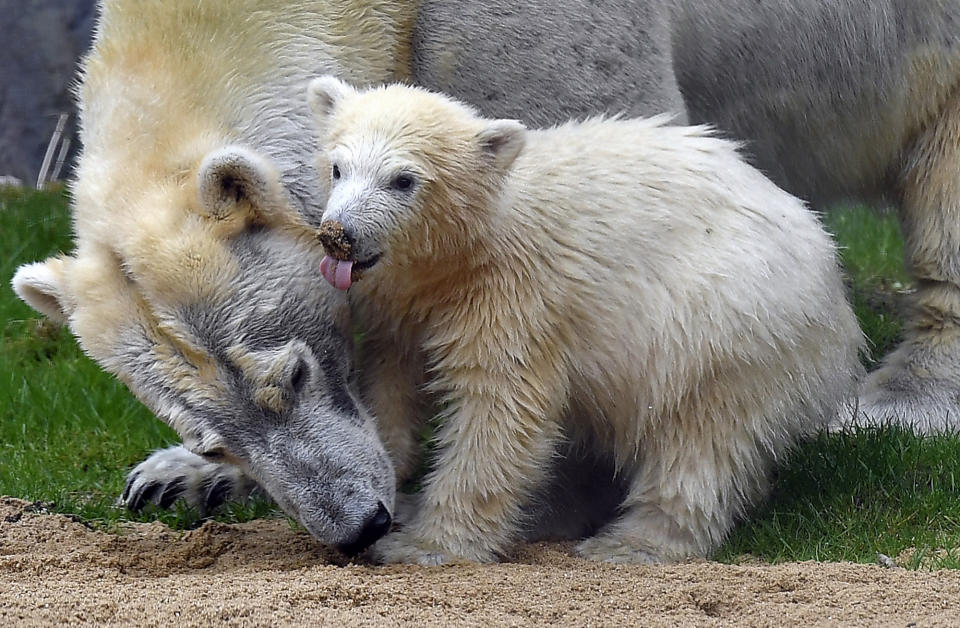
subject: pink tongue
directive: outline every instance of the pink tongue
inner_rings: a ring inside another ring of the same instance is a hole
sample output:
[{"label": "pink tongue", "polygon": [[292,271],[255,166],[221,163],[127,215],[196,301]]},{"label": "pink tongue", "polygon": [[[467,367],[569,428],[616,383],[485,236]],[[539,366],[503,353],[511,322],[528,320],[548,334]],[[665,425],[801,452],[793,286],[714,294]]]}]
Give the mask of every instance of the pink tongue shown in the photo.
[{"label": "pink tongue", "polygon": [[320,271],[323,277],[332,285],[340,290],[347,290],[351,284],[351,276],[353,261],[343,261],[337,260],[329,256],[325,256],[321,261],[320,266]]},{"label": "pink tongue", "polygon": [[334,281],[332,282],[335,287],[340,290],[347,290],[351,284],[351,274],[353,263],[353,261],[342,260],[337,263],[334,273]]},{"label": "pink tongue", "polygon": [[333,283],[330,274],[331,264],[335,261],[329,256],[324,256],[320,264],[320,271],[322,276],[330,282]]},{"label": "pink tongue", "polygon": [[335,270],[337,265],[337,261],[329,256],[325,256],[321,261],[320,268],[321,274],[331,285],[335,285]]}]

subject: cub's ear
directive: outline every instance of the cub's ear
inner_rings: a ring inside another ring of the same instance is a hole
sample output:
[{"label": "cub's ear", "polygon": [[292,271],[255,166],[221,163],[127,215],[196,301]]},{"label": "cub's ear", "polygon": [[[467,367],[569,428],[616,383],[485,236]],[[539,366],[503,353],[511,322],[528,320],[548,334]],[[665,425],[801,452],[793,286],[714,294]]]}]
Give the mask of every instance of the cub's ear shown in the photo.
[{"label": "cub's ear", "polygon": [[66,323],[69,313],[66,297],[64,259],[60,257],[50,257],[46,261],[22,265],[18,269],[11,282],[15,293],[25,302],[39,312],[58,324]]},{"label": "cub's ear", "polygon": [[277,170],[268,159],[245,147],[232,145],[219,149],[208,154],[200,165],[198,176],[200,202],[205,212],[216,219],[224,219],[240,212],[247,217],[271,213],[284,206],[284,193]]},{"label": "cub's ear", "polygon": [[313,79],[309,84],[307,92],[308,103],[315,116],[316,121],[321,128],[325,125],[325,121],[343,98],[356,92],[355,88],[331,75],[325,75]]},{"label": "cub's ear", "polygon": [[476,138],[483,154],[492,160],[494,167],[500,170],[505,170],[510,167],[524,146],[525,142],[526,129],[520,122],[513,120],[493,120],[484,129],[477,134]]}]

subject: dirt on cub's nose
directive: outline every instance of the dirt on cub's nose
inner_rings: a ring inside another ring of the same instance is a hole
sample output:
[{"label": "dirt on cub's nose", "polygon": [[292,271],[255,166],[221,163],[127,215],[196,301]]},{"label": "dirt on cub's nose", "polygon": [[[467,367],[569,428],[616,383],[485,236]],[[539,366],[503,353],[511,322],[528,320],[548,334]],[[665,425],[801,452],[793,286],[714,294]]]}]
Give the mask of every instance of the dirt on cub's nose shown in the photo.
[{"label": "dirt on cub's nose", "polygon": [[352,256],[352,243],[343,226],[339,221],[333,220],[328,220],[321,223],[317,231],[316,236],[323,246],[329,256],[337,260],[350,260]]},{"label": "dirt on cub's nose", "polygon": [[354,268],[353,251],[353,244],[342,224],[335,220],[329,220],[321,223],[316,235],[323,246],[327,254],[321,262],[320,267],[321,274],[332,285],[340,290],[347,290],[359,276],[361,268]]}]

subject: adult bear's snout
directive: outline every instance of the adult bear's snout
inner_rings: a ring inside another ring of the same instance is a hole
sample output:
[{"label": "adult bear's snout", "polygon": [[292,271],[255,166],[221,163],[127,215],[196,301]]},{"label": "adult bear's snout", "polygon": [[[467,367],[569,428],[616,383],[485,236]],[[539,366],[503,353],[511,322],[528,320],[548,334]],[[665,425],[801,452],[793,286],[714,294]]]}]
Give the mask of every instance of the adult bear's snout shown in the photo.
[{"label": "adult bear's snout", "polygon": [[386,534],[390,529],[392,522],[392,517],[382,502],[378,502],[378,509],[367,520],[356,539],[348,543],[339,545],[338,549],[344,553],[351,556],[358,554],[367,548]]}]

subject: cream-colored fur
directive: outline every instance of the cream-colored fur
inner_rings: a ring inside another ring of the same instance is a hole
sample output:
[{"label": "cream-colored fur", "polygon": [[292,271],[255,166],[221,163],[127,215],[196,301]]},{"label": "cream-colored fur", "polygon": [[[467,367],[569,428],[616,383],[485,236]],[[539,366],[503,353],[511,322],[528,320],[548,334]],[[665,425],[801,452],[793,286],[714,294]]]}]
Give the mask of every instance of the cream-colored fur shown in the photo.
[{"label": "cream-colored fur", "polygon": [[[325,356],[349,352],[346,301],[314,284],[316,256],[305,245],[312,237],[291,215],[319,210],[307,191],[316,188],[310,115],[302,95],[310,78],[320,71],[372,82],[408,77],[415,2],[375,0],[104,0],[93,47],[82,67],[79,95],[83,150],[72,187],[76,249],[73,253],[21,268],[13,282],[18,294],[46,314],[69,325],[87,353],[124,382],[150,409],[179,432],[187,449],[238,465],[321,540],[349,544],[368,537],[365,525],[393,507],[393,474],[368,414],[351,402],[345,368],[331,371]],[[312,315],[288,304],[310,302]]]},{"label": "cream-colored fur", "polygon": [[[304,207],[297,193],[312,182],[301,161],[307,153],[291,145],[306,126],[298,121],[307,114],[301,97],[310,68],[337,68],[340,75],[370,82],[403,77],[407,72],[414,3],[344,0],[293,3],[276,0],[208,0],[192,3],[180,2],[107,0],[104,4],[93,51],[84,63],[79,91],[84,148],[73,187],[77,252],[56,266],[71,327],[88,352],[108,366],[123,368],[111,355],[124,350],[121,329],[143,319],[164,318],[156,311],[187,302],[214,301],[235,269],[224,240],[246,227],[249,215],[209,216],[198,191],[198,174],[205,156],[230,145],[249,146],[265,156],[265,167],[290,196],[276,186],[277,203]],[[134,291],[123,274],[137,278]]]},{"label": "cream-colored fur", "polygon": [[612,561],[656,562],[708,555],[726,536],[737,517],[767,491],[772,464],[798,439],[830,418],[854,383],[861,335],[844,294],[833,243],[800,201],[779,189],[741,159],[734,144],[714,137],[703,127],[665,127],[666,119],[594,120],[531,132],[514,122],[488,120],[444,96],[398,85],[359,92],[329,76],[311,83],[311,102],[324,137],[319,168],[333,172],[324,219],[343,225],[356,263],[378,259],[353,282],[348,293],[366,334],[362,367],[364,390],[403,475],[411,469],[413,435],[420,423],[425,391],[444,407],[436,457],[413,520],[374,546],[382,560],[432,564],[458,559],[489,561],[508,549],[521,524],[521,504],[541,484],[561,433],[612,457],[630,485],[621,516],[577,549],[584,556]]}]

